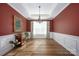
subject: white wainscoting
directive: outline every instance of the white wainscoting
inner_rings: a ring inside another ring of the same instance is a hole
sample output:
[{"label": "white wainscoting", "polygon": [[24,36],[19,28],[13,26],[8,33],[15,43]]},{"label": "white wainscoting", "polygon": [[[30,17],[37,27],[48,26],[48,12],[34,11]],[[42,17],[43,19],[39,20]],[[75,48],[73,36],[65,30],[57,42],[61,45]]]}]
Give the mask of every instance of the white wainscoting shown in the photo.
[{"label": "white wainscoting", "polygon": [[53,32],[50,32],[50,38],[52,38],[65,48],[73,54],[75,55],[79,55],[79,36],[77,36],[65,34]]},{"label": "white wainscoting", "polygon": [[9,51],[15,46],[11,44],[10,45],[9,41],[15,41],[15,34],[12,34],[8,35],[0,36],[0,55],[4,55],[5,54]]},{"label": "white wainscoting", "polygon": [[78,57],[79,55],[79,38],[77,38],[77,44],[76,42],[77,47],[76,45],[77,52]]}]

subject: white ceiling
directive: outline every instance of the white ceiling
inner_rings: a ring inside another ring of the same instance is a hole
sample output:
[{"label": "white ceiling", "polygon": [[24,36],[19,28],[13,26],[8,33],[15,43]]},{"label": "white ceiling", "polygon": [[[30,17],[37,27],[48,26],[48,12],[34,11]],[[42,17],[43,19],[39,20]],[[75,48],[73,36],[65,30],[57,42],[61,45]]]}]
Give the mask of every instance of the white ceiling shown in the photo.
[{"label": "white ceiling", "polygon": [[30,20],[31,19],[32,20],[34,20],[32,19],[37,20],[39,15],[39,10],[38,6],[41,6],[40,11],[41,16],[41,20],[46,19],[50,20],[50,19],[55,17],[65,8],[70,4],[68,3],[10,3],[8,4],[21,14],[25,17],[29,19]]}]

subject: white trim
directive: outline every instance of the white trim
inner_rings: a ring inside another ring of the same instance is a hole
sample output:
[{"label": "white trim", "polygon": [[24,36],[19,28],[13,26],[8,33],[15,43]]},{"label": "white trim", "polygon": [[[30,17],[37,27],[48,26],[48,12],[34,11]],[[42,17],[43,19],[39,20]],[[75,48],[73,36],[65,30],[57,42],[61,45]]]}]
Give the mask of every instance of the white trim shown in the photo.
[{"label": "white trim", "polygon": [[10,51],[12,48],[13,50],[14,45],[9,43],[9,41],[15,41],[15,34],[12,34],[8,35],[0,36],[0,55],[3,55]]},{"label": "white trim", "polygon": [[[55,3],[57,4],[50,14],[52,16],[48,17],[48,20],[50,19],[50,20],[52,20],[52,18],[55,18],[58,14],[60,14],[70,3]],[[12,4],[11,3],[8,3],[8,5],[15,9],[16,11],[19,12],[20,14],[23,15],[25,18],[28,18],[30,20],[29,18],[31,17],[29,17],[29,14],[26,9],[26,13],[22,9],[19,9],[16,7],[17,5],[15,5],[15,6]],[[18,6],[21,5],[20,7],[22,6],[23,7],[23,5],[20,3],[20,4],[18,4]],[[23,8],[25,10],[25,8]],[[53,14],[52,12],[54,12]],[[59,7],[59,8],[58,8]],[[57,9],[58,8],[58,9]],[[33,19],[32,20],[33,20]],[[47,20],[47,19],[46,20]]]},{"label": "white trim", "polygon": [[79,55],[79,36],[77,36],[66,34],[58,33],[54,32],[50,32],[50,38],[54,39],[56,41],[65,48],[73,54],[75,55]]},{"label": "white trim", "polygon": [[12,5],[13,4],[8,3],[8,5],[18,12],[20,14],[26,18],[26,17],[22,12]]},{"label": "white trim", "polygon": [[[58,10],[57,13],[53,13],[55,14],[54,17],[51,13],[51,20],[60,14],[64,9],[70,5],[70,3],[60,3],[62,4],[58,3],[56,7],[58,8],[58,6],[62,6],[60,10],[59,8],[59,12]],[[56,11],[57,9],[56,8],[52,11]],[[53,17],[52,18],[52,16],[53,16]]]}]

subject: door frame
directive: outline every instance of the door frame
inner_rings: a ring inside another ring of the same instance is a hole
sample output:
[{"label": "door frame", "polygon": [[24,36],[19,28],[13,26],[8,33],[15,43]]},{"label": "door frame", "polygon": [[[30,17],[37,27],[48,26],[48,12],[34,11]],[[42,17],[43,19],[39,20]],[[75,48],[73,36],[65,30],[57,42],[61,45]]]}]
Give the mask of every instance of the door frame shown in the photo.
[{"label": "door frame", "polygon": [[[49,29],[50,31],[49,24],[50,22],[49,21],[45,21],[47,22],[47,32],[46,37],[48,40],[49,36],[49,32],[50,34]],[[32,21],[31,22],[31,37],[33,40],[33,22],[36,20]]]}]

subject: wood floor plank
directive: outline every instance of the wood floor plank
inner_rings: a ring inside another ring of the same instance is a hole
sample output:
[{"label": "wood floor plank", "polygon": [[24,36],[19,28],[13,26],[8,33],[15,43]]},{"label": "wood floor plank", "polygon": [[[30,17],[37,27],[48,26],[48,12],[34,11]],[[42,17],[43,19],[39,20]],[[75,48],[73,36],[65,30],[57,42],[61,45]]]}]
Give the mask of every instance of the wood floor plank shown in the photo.
[{"label": "wood floor plank", "polygon": [[7,54],[5,55],[8,56],[75,56],[72,54],[67,50],[55,41],[52,39],[35,39],[31,40],[33,39],[29,40],[31,41],[25,42],[24,46],[21,47],[13,50]]}]

